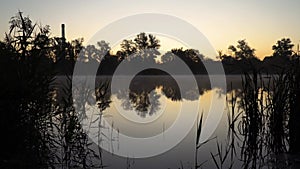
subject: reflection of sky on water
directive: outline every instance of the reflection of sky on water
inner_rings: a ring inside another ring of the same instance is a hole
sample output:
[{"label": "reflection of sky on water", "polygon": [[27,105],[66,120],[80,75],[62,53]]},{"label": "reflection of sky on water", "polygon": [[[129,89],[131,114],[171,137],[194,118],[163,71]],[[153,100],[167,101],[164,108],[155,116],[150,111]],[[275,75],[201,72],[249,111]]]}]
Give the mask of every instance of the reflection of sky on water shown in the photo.
[{"label": "reflection of sky on water", "polygon": [[[240,76],[227,76],[227,86],[229,86],[227,91],[222,91],[217,88],[211,89],[208,88],[209,82],[205,81],[203,77],[199,76],[197,78],[198,86],[200,90],[198,97],[195,93],[196,89],[191,88],[187,88],[180,97],[176,96],[177,89],[169,83],[159,84],[151,76],[150,80],[135,81],[132,82],[132,87],[130,91],[137,95],[141,94],[149,97],[149,103],[147,113],[149,112],[152,105],[150,100],[156,99],[156,113],[140,116],[138,110],[132,105],[137,104],[136,99],[124,99],[127,92],[108,93],[110,98],[112,102],[108,108],[104,110],[103,115],[106,121],[102,130],[106,130],[106,126],[110,125],[120,133],[129,136],[139,138],[144,138],[158,135],[169,129],[177,118],[180,110],[183,103],[190,105],[195,102],[200,105],[199,114],[203,113],[204,125],[210,108],[219,106],[218,102],[219,96],[227,96],[228,106],[223,112],[223,117],[216,130],[208,143],[202,145],[198,152],[198,159],[199,163],[207,161],[203,168],[210,168],[214,165],[210,153],[217,153],[217,143],[223,146],[223,152],[225,151],[224,146],[228,146],[230,137],[228,134],[228,114],[231,115],[230,101],[233,93],[237,98],[237,106],[235,110],[235,115],[243,111],[239,106],[239,98],[241,95],[241,83]],[[149,158],[138,159],[134,159],[135,163],[133,168],[140,168],[146,166],[150,166],[147,168],[178,168],[180,165],[180,161],[182,161],[184,168],[192,168],[195,157],[195,147],[196,125],[183,140],[171,150],[157,156]],[[104,156],[106,163],[112,168],[122,168],[126,162],[125,158],[118,157],[107,152],[106,151]],[[96,107],[86,107],[91,110],[87,116],[89,122],[94,122],[90,129],[90,133],[97,136],[98,128],[97,114],[100,112]],[[239,134],[235,141],[236,151],[237,155],[234,156],[235,168],[237,168],[243,164],[240,160],[243,136]],[[113,152],[117,152],[119,148],[118,145],[118,135],[107,135],[102,141],[101,145],[112,145]],[[237,129],[241,129],[239,119],[236,123]],[[189,108],[182,110],[182,113],[189,113]],[[118,104],[121,109],[117,110],[114,104]],[[170,161],[179,162],[170,164]],[[120,115],[120,110],[125,112]],[[212,78],[219,78],[217,75]],[[225,164],[227,167],[231,164]],[[160,97],[152,97],[156,95]],[[213,97],[217,100],[212,100]],[[112,144],[113,141],[117,144]],[[170,89],[166,87],[169,85]],[[227,163],[231,161],[229,159]]]},{"label": "reflection of sky on water", "polygon": [[[129,109],[125,106],[125,111],[129,117],[124,117],[125,114],[121,114],[113,105],[114,103],[107,109],[104,111],[110,113],[109,115],[104,113],[107,124],[105,125],[111,125],[121,133],[133,137],[150,137],[161,133],[172,125],[178,116],[182,102],[193,105],[192,102],[198,102],[200,105],[199,113],[204,113],[204,120],[211,105],[215,106],[212,101],[213,95],[220,95],[220,91],[218,89],[208,90],[196,99],[183,99],[179,101],[174,101],[170,98],[167,98],[161,91],[162,88],[158,88],[154,91],[161,95],[158,100],[161,104],[160,108],[165,107],[162,112],[158,112],[163,109],[161,109],[156,113],[151,116],[142,117],[133,109]],[[193,166],[195,143],[195,139],[196,125],[194,127],[183,141],[170,151],[156,157],[144,159],[135,159],[135,168],[148,166],[155,167],[155,168],[164,166],[174,168],[178,167],[181,163],[174,163],[172,167],[169,162],[163,162],[166,160],[183,161],[184,166]],[[209,154],[215,147],[215,143],[213,141],[212,144],[208,144],[203,147],[200,157],[202,162],[203,161],[210,159]],[[220,126],[213,137],[217,134],[220,139],[226,137],[226,118],[223,118]],[[118,160],[122,161],[122,158],[119,159],[114,157],[107,158],[109,164],[115,167],[123,167],[123,164],[118,164]],[[117,94],[113,94],[112,97],[116,104],[122,104],[124,100]],[[132,119],[137,120],[141,120],[145,123],[139,123],[131,121]],[[190,110],[182,110],[182,113],[188,113]],[[118,147],[114,147],[114,152],[118,151]],[[111,144],[108,142],[103,142],[103,144]],[[118,136],[113,136],[116,141]],[[97,133],[96,128],[93,132]],[[161,161],[161,163],[157,163],[157,161]],[[108,153],[106,157],[110,156]],[[151,122],[145,122],[147,120]],[[155,164],[151,163],[155,161]],[[165,160],[158,160],[163,159]]]}]

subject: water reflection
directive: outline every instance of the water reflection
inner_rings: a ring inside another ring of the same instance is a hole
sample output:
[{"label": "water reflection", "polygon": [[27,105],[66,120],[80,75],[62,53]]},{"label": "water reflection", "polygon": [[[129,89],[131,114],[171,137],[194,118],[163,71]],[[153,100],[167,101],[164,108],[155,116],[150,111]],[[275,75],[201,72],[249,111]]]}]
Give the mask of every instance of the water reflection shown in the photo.
[{"label": "water reflection", "polygon": [[[287,131],[283,130],[287,125],[286,111],[287,107],[282,107],[282,111],[278,108],[271,107],[273,102],[279,102],[275,100],[284,98],[284,90],[277,88],[270,83],[270,78],[266,78],[262,77],[255,82],[245,79],[242,81],[240,76],[228,76],[227,81],[228,91],[217,90],[217,88],[211,89],[209,81],[206,76],[200,76],[196,77],[198,86],[189,86],[187,81],[187,87],[180,91],[178,85],[172,76],[136,76],[132,80],[128,89],[121,89],[113,93],[110,90],[110,78],[104,77],[98,78],[96,92],[97,109],[104,114],[108,109],[112,113],[109,118],[108,123],[122,133],[134,137],[147,137],[154,136],[166,130],[173,124],[177,116],[175,110],[181,102],[198,102],[202,111],[204,120],[206,119],[208,110],[204,107],[215,102],[207,95],[226,95],[228,104],[225,114],[219,126],[211,140],[203,145],[197,150],[198,154],[197,161],[204,168],[220,167],[221,168],[262,168],[267,165],[270,168],[276,168],[276,165],[287,166],[294,160],[290,156],[286,154],[288,148],[287,143],[288,142]],[[159,157],[166,160],[193,162],[194,158],[188,155],[193,154],[190,148],[193,147],[195,136],[194,130],[180,146],[168,155],[163,155],[153,159],[152,162],[157,162]],[[132,117],[145,123],[141,127],[123,118],[118,113],[112,106],[115,102],[120,102],[121,107],[125,112],[124,116]],[[117,161],[122,160],[111,157],[103,160],[115,168],[119,168],[124,165],[116,165]],[[137,161],[135,169],[139,166],[147,166],[151,161],[151,159],[143,161]],[[112,141],[117,141],[116,137],[112,135],[113,140],[106,136],[102,140],[109,140],[108,145]],[[161,115],[159,111],[163,111],[164,116],[161,116],[159,120],[155,120],[157,116]],[[101,130],[105,129],[104,125],[100,123]],[[178,168],[176,163],[170,168]],[[140,118],[135,117],[129,113],[133,113]],[[278,90],[283,92],[278,96]],[[183,110],[185,114],[190,110]],[[190,151],[181,152],[183,149]],[[97,125],[98,121],[93,120]],[[112,148],[117,151],[117,147]],[[105,154],[107,158],[110,154]],[[283,118],[274,118],[279,116]],[[178,77],[183,79],[186,77]]]},{"label": "water reflection", "polygon": [[[116,95],[118,99],[122,101],[122,106],[124,110],[134,110],[139,116],[144,117],[151,116],[161,109],[161,105],[160,100],[162,94],[167,98],[173,101],[182,101],[182,99],[193,101],[198,100],[200,95],[201,95],[210,88],[210,84],[206,76],[201,77],[197,79],[198,86],[193,86],[187,83],[183,89],[183,91],[180,91],[178,84],[172,76],[148,76],[136,75],[132,80],[130,84],[129,89],[121,89],[112,94]],[[185,79],[187,77],[182,76],[181,79]],[[182,92],[183,96],[180,96]]]},{"label": "water reflection", "polygon": [[[281,114],[274,114],[269,107],[278,97],[278,89],[275,88],[269,77],[258,77],[256,82],[251,81],[251,78],[242,80],[241,76],[227,76],[227,82],[228,90],[224,91],[210,88],[210,84],[207,76],[196,76],[197,86],[189,86],[180,93],[180,91],[175,80],[170,76],[156,77],[158,76],[137,76],[132,79],[129,90],[119,90],[115,93],[110,94],[115,95],[122,103],[123,110],[130,110],[142,118],[148,118],[156,115],[157,112],[163,108],[162,99],[167,98],[170,102],[168,104],[201,100],[201,96],[207,97],[207,94],[227,95],[228,108],[224,110],[227,115],[222,120],[212,140],[206,143],[200,147],[198,158],[198,164],[203,164],[204,168],[218,167],[227,168],[259,168],[266,166],[273,168],[277,165],[287,166],[294,159],[289,156],[284,154],[288,148],[286,144],[287,140],[287,131],[279,133],[278,122],[271,120]],[[159,128],[152,129],[148,126],[139,131],[129,127],[127,134],[139,133],[144,132],[144,136],[148,136],[146,130],[155,130],[157,132],[147,132],[152,135],[163,130],[163,125],[156,123]],[[209,104],[211,98],[202,98],[202,106],[200,109],[203,110],[205,120],[207,111],[203,106],[203,104]],[[287,121],[282,121],[281,130],[287,123]],[[172,119],[166,128],[171,127]],[[195,136],[187,139],[194,139]],[[218,78],[217,74],[216,76],[211,78]],[[211,152],[213,156],[208,156]],[[286,119],[285,114],[282,118]],[[217,143],[214,141],[217,137]],[[220,162],[216,159],[222,159]],[[163,120],[167,121],[168,117]],[[193,161],[190,157],[189,161]],[[276,118],[277,121],[281,119]],[[127,129],[120,129],[125,131]]]}]

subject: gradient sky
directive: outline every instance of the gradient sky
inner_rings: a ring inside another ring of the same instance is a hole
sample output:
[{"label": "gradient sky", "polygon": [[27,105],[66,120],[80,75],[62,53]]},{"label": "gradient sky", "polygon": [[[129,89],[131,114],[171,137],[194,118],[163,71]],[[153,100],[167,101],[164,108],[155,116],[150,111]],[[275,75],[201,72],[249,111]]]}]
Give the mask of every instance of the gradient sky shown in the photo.
[{"label": "gradient sky", "polygon": [[123,17],[146,12],[167,14],[178,17],[190,23],[199,29],[208,39],[216,50],[221,50],[226,53],[229,45],[236,44],[236,40],[246,39],[250,46],[256,49],[257,56],[261,58],[272,53],[271,47],[278,40],[284,37],[289,37],[297,45],[300,41],[300,0],[253,0],[249,1],[227,0],[203,0],[193,1],[183,0],[179,1],[163,0],[151,0],[146,1],[140,0],[139,1],[127,0],[118,1],[112,0],[90,0],[86,1],[80,0],[65,0],[61,1],[55,0],[47,1],[39,0],[11,0],[7,1],[1,0],[0,13],[0,38],[3,39],[4,32],[8,31],[8,22],[11,16],[13,16],[20,10],[29,15],[31,19],[51,26],[53,36],[60,36],[60,24],[65,22],[67,29],[67,39],[73,39],[83,37],[87,41],[99,30],[108,24]]}]

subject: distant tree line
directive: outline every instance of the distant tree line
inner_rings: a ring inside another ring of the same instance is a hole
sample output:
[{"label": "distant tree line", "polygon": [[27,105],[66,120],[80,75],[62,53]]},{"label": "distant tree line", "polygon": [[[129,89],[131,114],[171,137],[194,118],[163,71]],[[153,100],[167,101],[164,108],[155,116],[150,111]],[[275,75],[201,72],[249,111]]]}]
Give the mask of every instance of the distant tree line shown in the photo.
[{"label": "distant tree line", "polygon": [[[133,39],[124,39],[120,45],[120,50],[117,51],[116,54],[112,54],[109,44],[104,41],[97,42],[97,46],[91,45],[85,46],[87,47],[82,46],[82,39],[73,41],[69,47],[74,48],[81,49],[81,52],[77,52],[72,58],[78,61],[84,62],[87,66],[90,64],[99,64],[98,75],[112,75],[118,66],[122,61],[127,62],[135,61],[136,62],[149,62],[158,64],[163,68],[176,66],[177,60],[180,59],[189,67],[194,74],[207,74],[205,66],[206,65],[210,66],[217,65],[221,62],[224,68],[225,74],[242,74],[246,72],[250,72],[254,69],[264,74],[279,74],[298,59],[298,53],[293,51],[293,47],[294,45],[289,38],[284,38],[278,40],[276,44],[272,46],[273,52],[272,56],[266,56],[263,60],[259,60],[255,53],[255,49],[251,48],[245,40],[239,40],[236,46],[231,45],[228,48],[230,54],[225,54],[218,50],[218,56],[216,56],[216,60],[206,57],[198,50],[194,49],[175,48],[162,54],[159,52],[160,42],[156,37],[150,34],[140,33]],[[163,71],[153,70],[143,71],[143,74],[153,74],[151,75],[163,74]],[[222,72],[211,72],[215,74],[219,74]],[[65,64],[60,64],[64,67]]]},{"label": "distant tree line", "polygon": [[[251,48],[245,40],[239,40],[236,46],[228,46],[229,54],[218,51],[217,61],[206,57],[199,51],[195,49],[182,49],[184,48],[173,49],[162,54],[158,51],[161,45],[159,40],[152,34],[141,33],[132,39],[126,39],[121,42],[119,50],[113,53],[108,43],[103,40],[99,41],[96,45],[83,46],[83,38],[76,39],[69,42],[60,37],[51,37],[51,31],[48,25],[44,26],[33,23],[28,17],[22,17],[16,16],[11,18],[10,22],[9,32],[5,34],[5,40],[0,42],[1,48],[1,62],[6,64],[1,65],[2,72],[8,72],[15,67],[17,62],[27,63],[36,69],[35,71],[40,72],[46,69],[50,69],[57,74],[72,74],[75,63],[80,62],[86,64],[87,74],[89,65],[99,64],[98,75],[112,75],[120,63],[123,61],[129,62],[134,60],[140,62],[150,62],[159,64],[163,67],[173,67],[177,59],[180,59],[186,63],[194,74],[208,74],[204,65],[212,65],[220,62],[222,63],[226,74],[242,74],[250,71],[254,68],[258,71],[262,73],[274,74],[283,71],[285,67],[298,57],[298,53],[292,50],[294,46],[289,38],[284,38],[278,41],[272,46],[273,52],[272,56],[265,57],[263,61],[259,60],[255,54],[255,49]],[[161,71],[151,70],[145,74],[161,74]],[[4,77],[9,74],[3,73]],[[222,72],[211,72],[217,74]]]},{"label": "distant tree line", "polygon": [[[210,66],[217,65],[221,62],[224,68],[225,74],[241,74],[255,70],[264,74],[279,74],[298,59],[298,53],[293,51],[293,47],[294,45],[289,38],[284,38],[278,40],[276,44],[272,46],[273,54],[270,56],[266,56],[263,60],[259,60],[255,53],[255,49],[251,48],[245,40],[239,40],[236,46],[231,45],[228,48],[230,54],[225,54],[218,50],[218,56],[214,59],[206,57],[198,50],[194,49],[175,48],[162,54],[159,52],[160,42],[156,37],[150,34],[140,33],[133,39],[126,39],[121,42],[119,50],[114,54],[112,54],[109,44],[103,40],[97,43],[97,46],[91,45],[84,47],[82,44],[83,40],[81,39],[75,40],[68,44],[66,49],[74,52],[65,56],[64,60],[69,62],[71,69],[63,71],[61,71],[61,67],[65,68],[68,63],[60,62],[57,67],[58,72],[68,73],[72,73],[75,61],[85,63],[87,68],[92,64],[99,64],[98,75],[112,75],[121,62],[130,62],[135,61],[135,63],[142,62],[149,62],[158,64],[163,68],[176,66],[178,59],[181,59],[191,70],[195,74],[207,74],[205,66],[206,65]],[[141,74],[162,75],[165,73],[158,70],[149,70],[144,72]],[[219,74],[222,72],[211,72],[215,74]]]}]

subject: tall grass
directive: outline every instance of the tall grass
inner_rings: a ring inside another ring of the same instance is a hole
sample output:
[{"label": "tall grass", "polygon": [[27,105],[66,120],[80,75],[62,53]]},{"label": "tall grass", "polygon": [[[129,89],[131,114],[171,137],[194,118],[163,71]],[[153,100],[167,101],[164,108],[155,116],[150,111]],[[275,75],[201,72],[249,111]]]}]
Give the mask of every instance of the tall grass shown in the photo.
[{"label": "tall grass", "polygon": [[71,77],[66,75],[66,83],[62,87],[62,97],[59,104],[55,104],[55,110],[52,122],[51,128],[50,128],[53,132],[51,133],[56,139],[51,141],[54,145],[51,150],[55,152],[54,168],[89,168],[100,167],[94,162],[100,159],[99,155],[90,147],[92,143],[88,136],[87,136],[80,123],[80,117],[76,111],[73,102],[72,92]]},{"label": "tall grass", "polygon": [[285,84],[289,81],[288,76],[283,73],[279,75],[272,78],[273,79],[272,84],[273,82],[272,88],[267,88],[267,93],[266,97],[267,103],[267,107],[266,112],[268,116],[268,121],[269,137],[267,137],[268,147],[270,148],[271,152],[277,154],[285,152],[287,152],[287,141],[288,127],[287,127],[289,111],[289,95],[290,89],[288,84]]},{"label": "tall grass", "polygon": [[244,168],[259,168],[261,164],[258,164],[264,160],[262,157],[263,153],[264,138],[262,137],[264,132],[264,120],[263,116],[264,110],[261,106],[263,101],[262,94],[259,86],[262,86],[262,84],[259,85],[259,74],[255,73],[251,74],[245,73],[243,79],[242,83],[243,87],[242,92],[241,106],[244,112],[242,116],[242,122],[241,120],[242,127],[242,131],[241,135],[243,136],[243,141],[241,151],[242,160],[244,164]]},{"label": "tall grass", "polygon": [[202,129],[203,115],[203,114],[202,112],[200,119],[199,118],[198,116],[197,123],[197,128],[196,139],[196,143],[195,158],[195,169],[197,169],[201,167],[202,166],[198,164],[198,149],[199,149],[201,145],[200,141],[200,137]]},{"label": "tall grass", "polygon": [[294,153],[299,153],[300,151],[300,144],[299,146],[300,138],[300,130],[299,132],[300,125],[299,121],[300,121],[300,93],[300,60],[299,55],[294,61],[291,66],[293,68],[288,72],[288,76],[289,82],[288,80],[289,96],[289,113],[288,122],[289,136],[288,134],[289,140],[289,152]]},{"label": "tall grass", "polygon": [[236,90],[226,95],[228,107],[227,122],[228,120],[228,129],[227,138],[224,143],[216,143],[217,153],[211,153],[211,158],[212,162],[216,168],[228,168],[239,167],[235,165],[237,159],[242,162],[241,168],[282,168],[289,167],[293,161],[289,159],[279,159],[288,153],[297,150],[296,141],[299,145],[299,139],[296,127],[299,123],[300,117],[299,113],[300,109],[300,84],[298,80],[300,80],[299,67],[295,66],[287,70],[283,70],[281,74],[273,75],[263,75],[256,71],[249,73],[245,73],[242,78],[242,88],[240,91]]},{"label": "tall grass", "polygon": [[[294,116],[300,109],[297,110],[299,102],[297,104],[297,99],[299,88],[297,78],[299,74],[295,72],[294,67],[287,70],[283,70],[281,74],[273,75],[263,75],[268,77],[266,81],[261,73],[244,74],[242,84],[241,98],[240,106],[243,111],[239,130],[242,137],[241,155],[241,159],[243,162],[243,168],[262,168],[266,166],[275,167],[280,164],[281,166],[288,165],[288,162],[283,165],[282,161],[275,160],[276,157],[284,153],[288,153],[293,145],[291,144],[293,137],[297,137],[292,129],[293,127],[295,130],[295,119],[300,119]],[[235,132],[234,127],[234,109],[235,105],[232,101],[231,106],[231,118],[228,117],[229,126],[231,135],[233,136]]]}]

